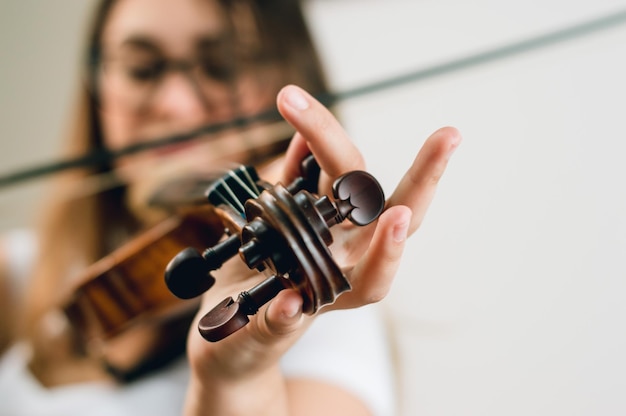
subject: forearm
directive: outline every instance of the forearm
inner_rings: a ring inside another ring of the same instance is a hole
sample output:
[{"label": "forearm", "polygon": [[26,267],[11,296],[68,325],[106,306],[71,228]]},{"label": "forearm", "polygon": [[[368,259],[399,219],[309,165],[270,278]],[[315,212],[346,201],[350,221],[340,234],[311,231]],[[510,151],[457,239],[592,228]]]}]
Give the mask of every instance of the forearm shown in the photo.
[{"label": "forearm", "polygon": [[199,416],[204,415],[219,416],[224,415],[235,416],[256,415],[261,416],[265,415],[278,416],[284,415],[299,416],[335,415],[368,416],[372,414],[365,404],[357,397],[338,386],[311,379],[295,379],[286,381],[278,371],[270,375],[263,375],[254,380],[235,383],[216,383],[212,385],[205,385],[197,379],[192,379],[188,390],[184,416]]},{"label": "forearm", "polygon": [[234,380],[202,380],[196,376],[192,376],[187,392],[184,412],[185,416],[199,416],[204,415],[219,416],[223,415],[236,416],[252,415],[257,416],[280,416],[289,414],[286,381],[277,365],[262,372],[246,378]]}]

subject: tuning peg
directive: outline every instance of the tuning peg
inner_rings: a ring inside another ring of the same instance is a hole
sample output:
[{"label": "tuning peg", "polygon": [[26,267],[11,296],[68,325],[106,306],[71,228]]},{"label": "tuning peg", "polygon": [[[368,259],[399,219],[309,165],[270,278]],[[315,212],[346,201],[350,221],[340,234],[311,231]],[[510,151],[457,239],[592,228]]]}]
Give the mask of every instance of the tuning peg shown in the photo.
[{"label": "tuning peg", "polygon": [[363,226],[368,224],[377,219],[384,209],[385,201],[384,193],[378,181],[371,175],[364,171],[352,171],[338,178],[333,185],[333,195],[336,199],[335,204],[339,213],[340,219],[347,218],[356,225]]},{"label": "tuning peg", "polygon": [[290,286],[288,280],[274,274],[248,291],[241,292],[236,301],[229,297],[225,299],[200,319],[198,326],[199,331],[204,338],[211,342],[216,342],[230,335],[245,326],[249,321],[248,315],[252,315],[256,314],[259,308],[272,299],[281,291]]},{"label": "tuning peg", "polygon": [[294,179],[295,180],[286,187],[288,191],[292,194],[304,189],[312,193],[318,193],[318,183],[321,169],[314,156],[311,154],[304,159],[301,163],[300,170],[301,168],[301,176]]},{"label": "tuning peg", "polygon": [[194,248],[189,247],[178,253],[168,264],[165,271],[165,281],[168,288],[175,296],[184,299],[189,299],[198,296],[212,287],[215,282],[215,278],[209,272],[219,269],[225,261],[234,256],[237,252],[240,245],[240,241],[238,235],[233,235],[225,240],[206,250],[202,254]]}]

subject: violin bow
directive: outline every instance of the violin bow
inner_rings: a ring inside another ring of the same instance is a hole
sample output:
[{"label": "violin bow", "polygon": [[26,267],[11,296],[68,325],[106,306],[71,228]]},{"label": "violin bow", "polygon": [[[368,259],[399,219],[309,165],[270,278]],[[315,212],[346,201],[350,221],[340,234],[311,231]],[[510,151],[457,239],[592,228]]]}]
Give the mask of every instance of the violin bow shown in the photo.
[{"label": "violin bow", "polygon": [[[330,106],[338,102],[366,95],[411,83],[423,81],[427,79],[524,53],[612,28],[626,23],[626,9],[575,25],[475,54],[385,79],[336,93],[328,92],[317,94],[316,98],[324,104]],[[206,125],[186,133],[174,135],[147,142],[137,143],[116,151],[100,150],[77,157],[44,164],[0,175],[0,189],[33,179],[66,170],[101,165],[119,157],[193,139],[201,135],[214,134],[230,128],[244,126],[261,121],[281,121],[280,115],[274,108],[248,117],[240,117],[221,123]]]}]

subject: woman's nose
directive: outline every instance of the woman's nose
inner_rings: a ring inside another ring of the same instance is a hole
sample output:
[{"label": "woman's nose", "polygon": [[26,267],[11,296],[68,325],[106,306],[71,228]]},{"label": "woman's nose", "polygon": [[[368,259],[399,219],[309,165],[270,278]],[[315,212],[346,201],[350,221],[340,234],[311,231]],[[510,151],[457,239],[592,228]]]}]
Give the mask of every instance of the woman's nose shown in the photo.
[{"label": "woman's nose", "polygon": [[209,110],[209,104],[207,98],[203,94],[195,80],[188,74],[181,72],[177,72],[168,74],[157,87],[152,100],[153,109],[159,116],[166,117],[170,117],[182,120],[198,121],[205,118]]}]

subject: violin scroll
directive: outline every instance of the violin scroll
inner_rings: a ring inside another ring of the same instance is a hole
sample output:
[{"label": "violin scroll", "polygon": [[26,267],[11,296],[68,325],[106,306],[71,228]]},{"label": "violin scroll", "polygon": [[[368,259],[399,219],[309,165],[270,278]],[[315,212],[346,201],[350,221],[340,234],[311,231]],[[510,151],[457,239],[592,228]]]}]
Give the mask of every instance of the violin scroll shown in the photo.
[{"label": "violin scroll", "polygon": [[[350,289],[350,284],[334,261],[328,248],[332,243],[331,227],[347,219],[359,226],[366,225],[377,219],[384,209],[385,199],[381,186],[369,173],[362,171],[349,172],[337,179],[333,185],[333,200],[326,196],[315,195],[319,167],[311,155],[303,164],[304,175],[285,187],[280,184],[271,186],[259,180],[253,168],[248,167],[229,172],[220,182],[212,185],[207,192],[210,201],[219,203],[229,218],[225,218],[225,232],[230,233],[229,237],[201,254],[195,249],[184,249],[167,266],[165,276],[168,287],[176,295],[184,298],[197,296],[210,288],[215,280],[210,273],[236,254],[252,269],[262,270],[269,269],[272,275],[251,289],[240,293],[236,300],[230,297],[222,301],[200,320],[198,328],[204,338],[212,342],[219,341],[246,325],[249,321],[248,317],[286,288],[297,289],[303,298],[303,313],[314,314],[320,307],[334,302],[340,294]],[[233,233],[233,224],[238,225],[237,233]]]}]

